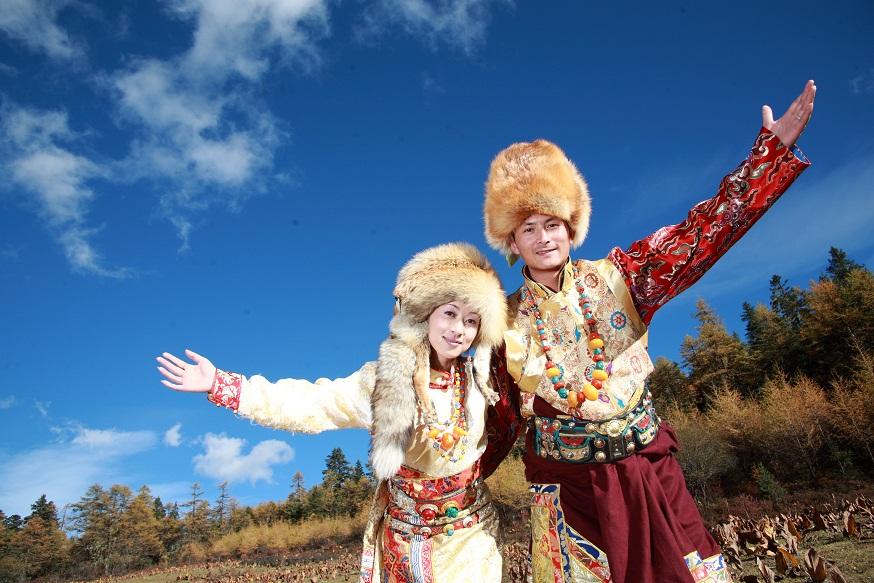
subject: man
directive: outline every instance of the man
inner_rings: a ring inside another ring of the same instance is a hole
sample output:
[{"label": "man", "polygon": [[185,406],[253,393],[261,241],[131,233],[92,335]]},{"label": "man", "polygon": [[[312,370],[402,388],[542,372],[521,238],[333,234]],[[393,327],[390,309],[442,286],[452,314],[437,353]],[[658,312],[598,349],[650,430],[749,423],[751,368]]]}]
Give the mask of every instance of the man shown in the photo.
[{"label": "man", "polygon": [[532,567],[534,581],[578,581],[642,583],[728,581],[729,576],[719,548],[705,528],[674,456],[678,446],[673,430],[656,416],[645,381],[653,367],[647,352],[647,327],[657,309],[696,281],[773,203],[810,163],[793,147],[811,116],[816,87],[811,80],[782,117],[775,121],[768,106],[763,107],[763,127],[748,158],[722,181],[714,197],[695,206],[682,223],[662,229],[622,250],[617,247],[600,261],[570,261],[569,250],[582,244],[589,226],[590,200],[586,183],[558,146],[543,140],[511,145],[494,159],[486,185],[484,213],[486,237],[491,246],[513,259],[524,259],[523,284],[510,298],[512,327],[505,335],[505,355],[494,370],[498,377],[506,373],[518,387],[521,411],[527,422],[525,466],[532,493]]}]

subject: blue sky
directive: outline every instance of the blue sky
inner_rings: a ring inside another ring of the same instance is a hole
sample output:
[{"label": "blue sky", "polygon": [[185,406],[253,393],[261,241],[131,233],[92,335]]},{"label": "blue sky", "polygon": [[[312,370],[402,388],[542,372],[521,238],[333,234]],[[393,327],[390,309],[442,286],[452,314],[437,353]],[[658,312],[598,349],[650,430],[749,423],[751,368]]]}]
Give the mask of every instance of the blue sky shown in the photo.
[{"label": "blue sky", "polygon": [[[195,479],[213,496],[222,479],[243,503],[284,498],[293,472],[302,471],[309,486],[319,481],[326,455],[340,445],[351,459],[365,459],[369,440],[362,430],[303,436],[259,428],[195,396],[174,393],[160,386],[153,356],[191,346],[225,369],[283,377],[344,376],[375,355],[391,312],[395,272],[412,253],[441,241],[468,240],[485,249],[481,219],[482,187],[491,157],[511,142],[543,137],[559,143],[587,177],[595,201],[591,235],[576,255],[594,259],[683,217],[690,206],[712,194],[719,180],[745,156],[759,126],[764,102],[780,114],[810,77],[818,82],[816,112],[800,144],[814,163],[785,197],[701,282],[663,309],[653,320],[651,353],[676,359],[683,335],[692,332],[694,301],[704,296],[738,332],[741,301],[767,301],[767,280],[775,272],[802,286],[823,271],[829,245],[843,247],[856,260],[872,266],[874,210],[874,6],[869,2],[737,2],[730,4],[679,2],[494,2],[479,0],[337,2],[321,0],[167,1],[11,0],[0,14],[0,453],[0,510],[23,514],[42,492],[62,506],[79,498],[91,483],[148,485],[165,500],[182,499]],[[519,273],[489,251],[507,287],[519,285]]]}]

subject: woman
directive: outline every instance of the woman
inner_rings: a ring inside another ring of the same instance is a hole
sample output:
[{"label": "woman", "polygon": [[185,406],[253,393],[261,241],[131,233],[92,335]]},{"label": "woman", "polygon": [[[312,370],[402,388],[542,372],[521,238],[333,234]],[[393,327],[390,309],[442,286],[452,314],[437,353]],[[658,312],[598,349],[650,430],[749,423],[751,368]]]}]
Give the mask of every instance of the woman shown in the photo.
[{"label": "woman", "polygon": [[158,358],[166,387],[182,391],[209,392],[209,400],[266,426],[310,433],[345,427],[368,428],[373,436],[370,459],[378,484],[370,520],[365,530],[361,580],[395,582],[460,580],[501,581],[502,563],[497,541],[497,517],[481,475],[480,462],[488,444],[485,429],[487,407],[498,402],[498,395],[488,382],[491,348],[500,345],[506,325],[507,304],[498,277],[483,255],[469,244],[446,244],[417,253],[400,271],[394,293],[396,303],[389,336],[380,347],[378,360],[344,379],[311,383],[290,378],[273,384],[259,376],[249,378],[216,369],[207,359],[186,350],[194,365],[167,353]]}]

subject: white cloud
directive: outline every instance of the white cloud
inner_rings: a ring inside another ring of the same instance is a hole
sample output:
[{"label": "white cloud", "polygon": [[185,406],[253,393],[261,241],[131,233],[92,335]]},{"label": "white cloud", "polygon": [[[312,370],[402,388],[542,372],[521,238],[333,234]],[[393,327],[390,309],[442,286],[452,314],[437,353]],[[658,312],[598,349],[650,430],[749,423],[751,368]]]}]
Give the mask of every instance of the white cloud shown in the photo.
[{"label": "white cloud", "polygon": [[171,447],[178,447],[181,443],[181,423],[177,423],[174,425],[164,433],[164,443]]},{"label": "white cloud", "polygon": [[226,101],[225,97],[217,96],[217,100],[205,93],[200,93],[193,87],[186,87],[186,80],[172,63],[150,59],[137,62],[128,71],[118,74],[115,78],[115,88],[118,92],[121,109],[154,131],[166,131],[171,132],[181,129],[196,133],[215,127],[218,123],[221,111]]},{"label": "white cloud", "polygon": [[[378,0],[365,13],[359,35],[363,39],[384,34],[390,28],[396,26],[401,28],[410,35],[434,44],[440,41],[468,53],[472,52],[484,41],[486,30],[491,18],[490,10],[493,0]],[[507,0],[501,4],[511,4]]]},{"label": "white cloud", "polygon": [[91,178],[99,173],[98,167],[87,159],[55,146],[49,146],[44,149],[31,152],[11,161],[12,179],[35,193],[39,198],[44,215],[52,226],[61,227],[68,224],[81,222],[84,218],[86,205],[93,197],[93,192],[84,185]]},{"label": "white cloud", "polygon": [[243,447],[247,444],[244,439],[228,437],[223,434],[219,435],[208,433],[203,438],[205,453],[194,456],[195,470],[199,473],[208,477],[230,482],[239,482],[247,480],[253,484],[259,480],[263,480],[269,483],[273,483],[273,466],[290,462],[294,456],[294,451],[287,443],[277,440],[265,440],[253,446],[248,454],[243,454]]},{"label": "white cloud", "polygon": [[3,165],[9,181],[30,193],[38,211],[63,248],[70,265],[78,271],[112,277],[123,277],[129,275],[129,270],[106,268],[99,254],[93,247],[89,239],[96,231],[85,226],[89,206],[95,195],[89,184],[94,179],[107,177],[108,171],[87,157],[75,153],[67,146],[79,138],[68,127],[66,111],[45,111],[7,105],[2,108],[3,120],[0,124],[0,145]]},{"label": "white cloud", "polygon": [[168,3],[171,14],[194,23],[192,44],[188,50],[166,60],[148,59],[133,62],[129,67],[110,76],[108,82],[124,118],[140,131],[120,172],[132,180],[149,179],[163,186],[159,210],[176,228],[185,250],[192,227],[191,214],[217,204],[236,210],[246,198],[260,191],[270,177],[273,155],[284,134],[266,107],[250,96],[251,88],[275,60],[310,68],[320,63],[316,41],[328,34],[328,0],[247,0],[231,3],[220,0],[174,0]]},{"label": "white cloud", "polygon": [[80,428],[72,428],[74,437],[58,443],[17,454],[0,461],[0,473],[4,478],[0,483],[0,507],[8,514],[27,514],[29,506],[43,493],[60,508],[79,499],[91,484],[120,482],[119,463],[124,459],[152,448],[157,442],[157,437],[153,431],[126,431]]},{"label": "white cloud", "polygon": [[0,399],[0,410],[12,408],[11,407],[15,404],[16,400],[15,396],[11,394],[11,396]]},{"label": "white cloud", "polygon": [[289,59],[308,65],[318,64],[319,56],[314,41],[328,33],[328,3],[324,0],[244,0],[236,2],[227,2],[223,0],[174,0],[170,5],[178,16],[197,21],[193,44],[182,60],[182,65],[188,78],[207,77],[225,79],[233,72],[249,80],[257,80],[270,66],[270,50],[276,49]]},{"label": "white cloud", "polygon": [[31,50],[44,53],[53,58],[64,60],[70,60],[84,56],[84,49],[80,43],[70,38],[66,31],[59,27],[56,21],[60,12],[74,3],[70,0],[4,0],[3,7],[0,11],[0,30],[16,40],[21,42]]}]

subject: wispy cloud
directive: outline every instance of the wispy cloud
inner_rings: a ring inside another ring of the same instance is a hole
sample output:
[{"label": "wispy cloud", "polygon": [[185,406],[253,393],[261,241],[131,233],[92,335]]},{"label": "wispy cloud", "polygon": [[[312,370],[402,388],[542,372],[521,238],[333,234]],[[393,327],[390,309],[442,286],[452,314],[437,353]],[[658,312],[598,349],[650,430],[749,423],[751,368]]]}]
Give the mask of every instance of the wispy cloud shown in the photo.
[{"label": "wispy cloud", "polygon": [[70,6],[78,4],[71,0],[4,0],[3,7],[0,11],[0,30],[16,41],[20,42],[33,51],[43,53],[53,58],[67,61],[79,58],[84,56],[84,46],[80,41],[72,39],[57,23],[58,14]]},{"label": "wispy cloud", "polygon": [[[275,63],[311,70],[321,63],[317,42],[329,34],[329,0],[250,0],[234,3],[217,0],[166,0],[166,15],[193,24],[191,45],[187,50],[166,59],[129,58],[127,67],[101,76],[123,119],[135,132],[127,155],[119,161],[101,163],[73,148],[79,137],[70,130],[65,111],[42,111],[6,105],[3,110],[2,163],[6,180],[34,195],[38,210],[62,246],[72,267],[80,272],[120,278],[133,275],[130,269],[108,267],[92,242],[97,229],[85,221],[95,195],[94,184],[97,180],[118,181],[152,180],[160,193],[158,211],[174,225],[185,249],[194,226],[192,215],[216,204],[236,211],[246,198],[263,191],[271,176],[274,153],[285,135],[275,117],[252,94],[260,78]],[[68,60],[84,56],[84,50],[56,23],[60,11],[73,6],[93,19],[102,17],[88,5],[68,0],[14,0],[0,11],[0,31],[53,57]]]},{"label": "wispy cloud", "polygon": [[488,25],[491,19],[491,9],[493,4],[509,5],[510,1],[478,0],[378,0],[365,11],[357,36],[364,41],[385,35],[390,29],[397,27],[414,37],[421,39],[433,46],[442,43],[470,54],[484,42]]},{"label": "wispy cloud", "polygon": [[273,466],[291,461],[294,456],[294,451],[287,443],[277,440],[264,440],[252,447],[249,453],[244,454],[243,449],[246,444],[244,439],[228,437],[224,434],[218,435],[208,433],[203,437],[204,453],[196,455],[194,459],[196,472],[208,477],[233,482],[249,481],[253,484],[260,480],[273,484]]},{"label": "wispy cloud", "polygon": [[433,76],[429,72],[424,72],[421,77],[422,83],[422,87],[424,94],[428,97],[445,93],[446,91],[445,87]]},{"label": "wispy cloud", "polygon": [[0,399],[0,410],[9,409],[16,403],[16,399],[14,395],[12,395],[7,397]]},{"label": "wispy cloud", "polygon": [[0,483],[0,507],[8,514],[27,514],[28,507],[43,493],[59,507],[78,499],[92,483],[124,482],[120,474],[120,463],[127,457],[141,453],[153,447],[157,442],[156,433],[149,431],[122,431],[111,429],[92,429],[80,427],[72,429],[73,436],[59,443],[16,454],[0,462],[0,473],[4,478]]},{"label": "wispy cloud", "polygon": [[61,245],[70,264],[77,271],[112,277],[123,277],[129,275],[129,270],[107,268],[90,240],[96,230],[87,226],[88,209],[95,196],[89,184],[95,179],[108,177],[108,170],[86,157],[73,152],[72,145],[80,138],[69,129],[66,112],[38,110],[7,104],[0,111],[4,120],[0,123],[0,157],[8,188],[15,184],[31,195],[38,212]]},{"label": "wispy cloud", "polygon": [[849,80],[850,92],[855,95],[870,94],[874,94],[874,68],[873,68]]},{"label": "wispy cloud", "polygon": [[20,246],[6,246],[0,250],[0,259],[12,261],[16,261],[20,260],[22,247]]},{"label": "wispy cloud", "polygon": [[163,439],[165,444],[171,447],[178,447],[181,443],[181,423],[177,423],[174,425],[164,433],[164,437]]},{"label": "wispy cloud", "polygon": [[222,0],[177,0],[170,2],[171,11],[181,18],[196,21],[193,46],[179,60],[188,79],[205,78],[223,82],[233,73],[251,81],[256,80],[269,69],[271,52],[275,50],[281,53],[280,57],[307,66],[317,65],[321,58],[314,41],[328,34],[328,2],[324,0],[248,0],[244,2],[226,2]]},{"label": "wispy cloud", "polygon": [[49,418],[49,407],[51,406],[51,402],[35,401],[34,405],[37,411],[41,417],[45,418]]},{"label": "wispy cloud", "polygon": [[192,228],[191,214],[217,204],[236,210],[246,198],[262,189],[270,174],[274,153],[284,135],[279,123],[263,104],[252,98],[252,89],[274,61],[311,70],[320,63],[316,42],[329,33],[327,0],[252,0],[236,3],[207,0],[179,0],[169,3],[169,14],[194,23],[192,45],[185,51],[167,60],[141,59],[106,78],[123,117],[139,133],[124,164],[128,178],[155,180],[162,188],[159,210],[176,228],[185,250]]},{"label": "wispy cloud", "polygon": [[0,62],[0,74],[4,75],[8,77],[16,77],[18,74],[18,70],[11,66],[4,63]]}]

